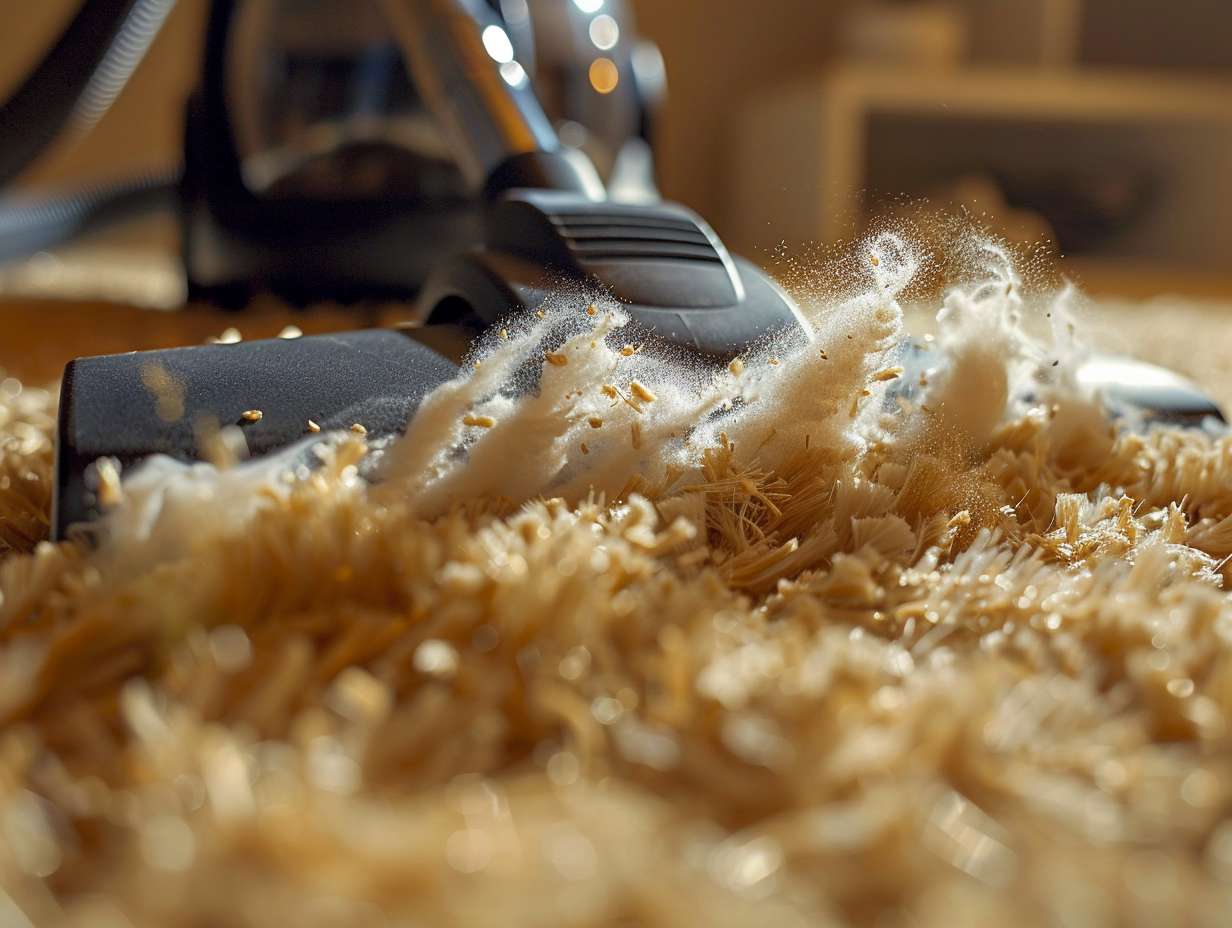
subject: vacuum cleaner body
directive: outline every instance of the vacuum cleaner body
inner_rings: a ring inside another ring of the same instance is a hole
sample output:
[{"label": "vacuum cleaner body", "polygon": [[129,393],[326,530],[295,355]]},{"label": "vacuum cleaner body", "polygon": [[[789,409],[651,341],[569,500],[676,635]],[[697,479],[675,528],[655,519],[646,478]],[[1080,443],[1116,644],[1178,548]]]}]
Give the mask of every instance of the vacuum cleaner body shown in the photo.
[{"label": "vacuum cleaner body", "polygon": [[[181,252],[190,299],[240,310],[256,293],[268,292],[295,306],[332,299],[346,301],[414,298],[436,264],[482,240],[484,201],[440,115],[443,102],[422,66],[407,60],[406,25],[399,31],[400,6],[431,6],[404,0],[212,0],[207,27],[202,77],[187,107],[184,173],[180,185]],[[602,54],[618,71],[617,87],[601,95],[589,87],[586,66],[597,52],[586,27],[592,19],[570,0],[503,3],[479,0],[469,5],[484,25],[474,35],[484,45],[484,66],[520,75],[521,91],[544,89],[553,103],[543,125],[567,125],[572,145],[599,164],[600,176],[640,198],[655,195],[649,171],[630,181],[629,152],[646,147],[661,87],[634,66],[635,52],[645,49],[621,0],[609,0],[602,10],[612,43]]]}]

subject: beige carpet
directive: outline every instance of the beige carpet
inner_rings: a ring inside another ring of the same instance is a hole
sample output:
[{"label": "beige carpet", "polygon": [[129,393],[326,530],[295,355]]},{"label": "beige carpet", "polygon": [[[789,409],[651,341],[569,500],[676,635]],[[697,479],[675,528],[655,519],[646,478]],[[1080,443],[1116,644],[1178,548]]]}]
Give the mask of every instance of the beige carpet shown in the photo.
[{"label": "beige carpet", "polygon": [[[1232,902],[1232,603],[1224,591],[1232,545],[1232,442],[1179,433],[1116,436],[1079,398],[1061,396],[1024,416],[987,415],[988,359],[969,338],[924,403],[880,424],[874,441],[851,441],[864,390],[895,376],[877,362],[881,335],[829,326],[792,388],[775,386],[777,356],[730,375],[769,382],[763,415],[698,449],[692,477],[639,464],[608,498],[526,502],[485,491],[439,515],[423,512],[416,491],[375,493],[353,479],[363,439],[349,438],[315,477],[282,488],[229,488],[175,532],[94,552],[36,544],[45,532],[53,408],[47,393],[0,379],[0,925],[106,926],[419,925],[1226,925]],[[1227,322],[1218,308],[1188,305],[1092,308],[1085,319],[1151,359],[1180,365],[1229,402]],[[609,419],[634,422],[671,398],[652,383],[647,401],[617,374]],[[537,435],[519,434],[530,457]]]}]

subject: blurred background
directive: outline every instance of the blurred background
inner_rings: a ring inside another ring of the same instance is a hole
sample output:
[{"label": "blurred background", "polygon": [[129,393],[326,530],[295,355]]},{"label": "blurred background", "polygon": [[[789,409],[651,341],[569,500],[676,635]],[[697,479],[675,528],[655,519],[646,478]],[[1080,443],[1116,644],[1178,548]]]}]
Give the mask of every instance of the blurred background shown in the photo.
[{"label": "blurred background", "polygon": [[[1215,0],[760,0],[632,0],[638,29],[659,45],[666,63],[668,98],[654,135],[662,192],[702,212],[733,248],[762,261],[846,240],[888,216],[908,215],[927,236],[930,215],[966,210],[1015,243],[1067,257],[1078,276],[1095,289],[1131,295],[1163,289],[1232,294],[1232,2]],[[34,191],[130,176],[136,172],[171,168],[182,159],[183,102],[198,80],[206,0],[180,0],[161,36],[106,118],[87,138],[63,140],[20,179],[23,190]],[[0,94],[10,92],[77,8],[77,0],[0,0]],[[174,252],[175,223],[169,221],[135,239]]]}]

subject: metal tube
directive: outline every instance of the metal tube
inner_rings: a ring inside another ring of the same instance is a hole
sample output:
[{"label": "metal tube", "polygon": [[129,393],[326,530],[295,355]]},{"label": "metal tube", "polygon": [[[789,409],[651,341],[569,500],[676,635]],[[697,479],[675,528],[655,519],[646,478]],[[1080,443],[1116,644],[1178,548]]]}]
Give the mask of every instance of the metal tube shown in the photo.
[{"label": "metal tube", "polygon": [[537,151],[555,152],[560,146],[555,132],[532,90],[528,74],[514,57],[512,45],[501,23],[483,0],[382,0],[421,97],[440,124],[458,164],[469,183],[480,190],[495,168],[512,156]]}]

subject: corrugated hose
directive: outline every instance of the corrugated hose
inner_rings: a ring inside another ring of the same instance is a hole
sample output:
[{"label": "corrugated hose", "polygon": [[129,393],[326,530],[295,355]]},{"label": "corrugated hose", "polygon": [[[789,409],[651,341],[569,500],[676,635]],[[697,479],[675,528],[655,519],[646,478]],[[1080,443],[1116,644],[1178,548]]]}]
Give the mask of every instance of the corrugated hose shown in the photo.
[{"label": "corrugated hose", "polygon": [[[176,0],[87,0],[36,68],[0,108],[0,190],[10,185],[66,128],[81,135],[92,129],[107,111],[137,67],[175,5]],[[28,198],[8,196],[0,199],[0,261],[16,260],[106,226],[173,205],[177,175],[142,177],[51,197]]]}]

